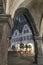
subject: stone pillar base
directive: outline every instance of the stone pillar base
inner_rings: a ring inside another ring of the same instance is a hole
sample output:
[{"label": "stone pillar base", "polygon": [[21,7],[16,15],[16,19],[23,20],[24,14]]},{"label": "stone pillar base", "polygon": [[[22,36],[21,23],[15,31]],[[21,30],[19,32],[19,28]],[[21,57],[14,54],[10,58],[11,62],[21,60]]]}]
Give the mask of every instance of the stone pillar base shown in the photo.
[{"label": "stone pillar base", "polygon": [[43,54],[42,56],[38,56],[38,64],[40,64],[38,65],[43,64]]}]

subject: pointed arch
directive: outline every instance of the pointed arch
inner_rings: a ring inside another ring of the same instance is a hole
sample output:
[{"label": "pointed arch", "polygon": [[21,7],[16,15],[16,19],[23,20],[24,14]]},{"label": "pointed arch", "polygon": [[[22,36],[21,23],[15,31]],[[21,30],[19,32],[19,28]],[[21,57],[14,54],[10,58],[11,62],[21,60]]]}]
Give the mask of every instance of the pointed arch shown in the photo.
[{"label": "pointed arch", "polygon": [[14,20],[13,18],[14,22],[16,18],[18,15],[24,15],[28,22],[30,28],[32,32],[34,42],[35,50],[35,61],[37,64],[37,60],[38,50],[37,41],[35,39],[35,35],[39,35],[39,33],[37,29],[36,25],[32,16],[30,12],[27,8],[21,7],[22,8],[18,8],[15,13]]}]

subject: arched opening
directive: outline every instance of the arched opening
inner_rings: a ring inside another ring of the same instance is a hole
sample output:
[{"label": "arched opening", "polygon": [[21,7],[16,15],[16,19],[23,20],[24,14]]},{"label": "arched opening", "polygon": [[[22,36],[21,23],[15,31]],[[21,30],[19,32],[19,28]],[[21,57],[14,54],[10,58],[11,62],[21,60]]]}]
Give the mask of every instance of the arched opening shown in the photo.
[{"label": "arched opening", "polygon": [[[34,21],[30,13],[26,8],[21,8],[19,9],[15,12],[15,15],[13,21],[14,21],[14,24],[12,30],[11,30],[11,35],[10,36],[11,49],[13,45],[13,49],[12,49],[12,52],[14,48],[17,48],[14,50],[16,54],[18,55],[18,57],[20,56],[21,59],[18,60],[21,60],[22,59],[22,60],[25,60],[24,62],[18,61],[17,61],[25,64],[25,61],[26,61],[27,63],[31,63],[34,62],[34,60],[35,60],[36,63],[37,63],[37,50],[39,50],[37,49],[37,43],[36,44],[35,37],[34,37],[35,35],[38,34],[37,28],[36,28],[36,25],[35,25]],[[24,59],[21,58],[21,55]],[[35,57],[35,59],[33,59]],[[27,60],[25,60],[26,58]],[[17,34],[15,35],[15,34]],[[32,58],[30,59],[30,58]],[[31,56],[31,57],[30,57]],[[30,58],[29,57],[30,57]],[[27,61],[28,60],[28,61]]]}]

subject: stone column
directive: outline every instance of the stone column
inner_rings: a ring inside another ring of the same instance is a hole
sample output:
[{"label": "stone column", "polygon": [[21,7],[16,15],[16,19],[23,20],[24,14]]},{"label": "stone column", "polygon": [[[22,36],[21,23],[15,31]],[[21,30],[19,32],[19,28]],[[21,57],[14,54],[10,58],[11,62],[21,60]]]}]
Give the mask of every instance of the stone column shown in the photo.
[{"label": "stone column", "polygon": [[8,48],[8,41],[10,29],[9,21],[11,20],[9,20],[10,16],[6,15],[0,15],[0,23],[4,25],[1,26],[3,27],[2,30],[2,34],[0,47],[0,65],[7,65],[7,60]]},{"label": "stone column", "polygon": [[38,59],[37,57],[38,63],[39,65],[42,64],[43,64],[43,59],[42,48],[42,37],[38,36],[37,35],[37,40],[36,38],[38,49]]},{"label": "stone column", "polygon": [[1,59],[2,61],[1,56],[2,58],[1,51],[1,45],[2,33],[3,25],[4,24],[0,23],[0,65],[1,65]]},{"label": "stone column", "polygon": [[43,48],[42,50],[43,45],[42,40],[43,28],[43,16],[42,14],[41,21],[40,30],[39,34],[40,33],[41,40],[38,40],[38,46],[39,50],[38,57],[38,64],[43,64]]}]

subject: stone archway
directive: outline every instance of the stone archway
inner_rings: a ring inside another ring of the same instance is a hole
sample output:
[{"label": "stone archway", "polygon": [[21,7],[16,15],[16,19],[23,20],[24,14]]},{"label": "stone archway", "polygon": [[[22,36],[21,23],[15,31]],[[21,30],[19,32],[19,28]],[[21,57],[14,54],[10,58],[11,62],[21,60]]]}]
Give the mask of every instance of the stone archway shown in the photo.
[{"label": "stone archway", "polygon": [[35,35],[38,35],[38,32],[36,26],[34,22],[34,18],[33,20],[32,16],[28,10],[29,9],[24,8],[21,8],[17,9],[17,11],[15,13],[13,21],[14,20],[15,22],[15,18],[19,15],[24,15],[27,20],[28,21],[30,22],[28,22],[33,35],[34,44],[35,48],[35,61],[37,64],[37,60],[38,50],[37,43],[35,39]]},{"label": "stone archway", "polygon": [[37,41],[35,40],[35,36],[39,35],[38,31],[33,18],[28,9],[23,7],[16,10],[18,11],[15,12],[14,21],[16,17],[16,16],[20,15],[24,15],[26,17],[27,21],[30,21],[28,22],[30,27],[32,31],[34,41],[35,49],[35,60],[37,64],[37,58],[36,60],[38,52]]}]

